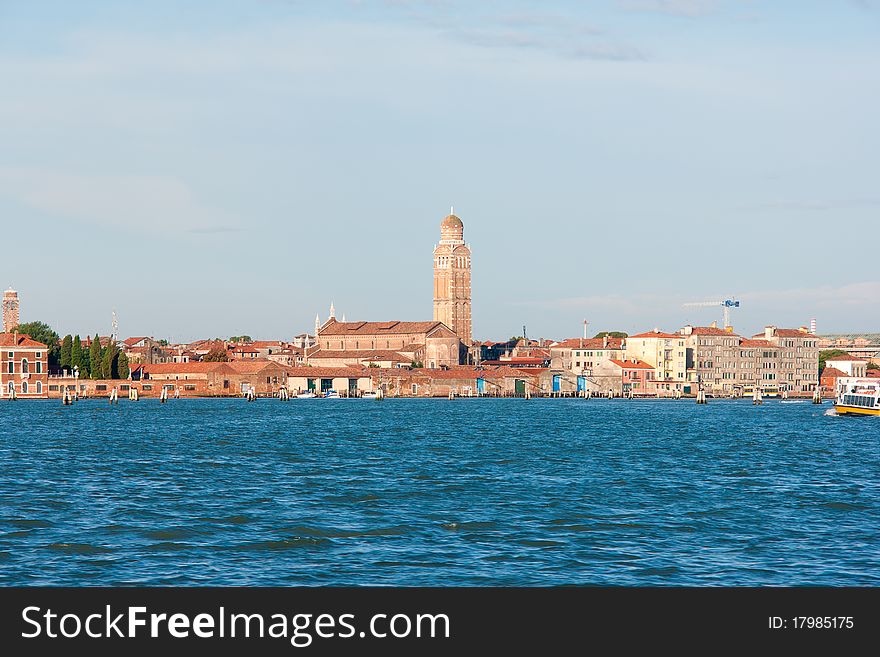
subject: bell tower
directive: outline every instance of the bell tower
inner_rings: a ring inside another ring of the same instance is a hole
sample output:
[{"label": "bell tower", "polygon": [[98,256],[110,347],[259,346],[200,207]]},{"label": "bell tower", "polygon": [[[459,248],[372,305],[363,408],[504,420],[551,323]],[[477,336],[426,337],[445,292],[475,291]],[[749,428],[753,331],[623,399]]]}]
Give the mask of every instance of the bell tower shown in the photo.
[{"label": "bell tower", "polygon": [[433,317],[435,321],[441,321],[456,333],[465,345],[470,346],[472,342],[471,298],[471,252],[463,237],[463,222],[452,211],[443,219],[440,226],[441,239],[434,249],[434,308]]},{"label": "bell tower", "polygon": [[3,331],[10,334],[20,323],[19,312],[19,300],[18,293],[14,290],[10,288],[4,292],[2,299]]}]

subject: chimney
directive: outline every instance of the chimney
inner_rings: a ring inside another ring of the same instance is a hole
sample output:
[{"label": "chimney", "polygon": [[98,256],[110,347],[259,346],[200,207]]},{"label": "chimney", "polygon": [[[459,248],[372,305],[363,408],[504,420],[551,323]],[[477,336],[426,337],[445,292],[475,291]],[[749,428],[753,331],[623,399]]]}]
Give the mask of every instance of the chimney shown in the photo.
[{"label": "chimney", "polygon": [[768,340],[772,339],[774,332],[776,327],[771,325],[772,326],[766,326],[765,329],[764,334],[764,338]]},{"label": "chimney", "polygon": [[607,348],[608,344],[608,336],[606,335],[604,336],[603,337],[603,348]]},{"label": "chimney", "polygon": [[688,336],[692,334],[693,332],[693,328],[691,325],[687,325],[681,329],[682,336],[683,335]]}]

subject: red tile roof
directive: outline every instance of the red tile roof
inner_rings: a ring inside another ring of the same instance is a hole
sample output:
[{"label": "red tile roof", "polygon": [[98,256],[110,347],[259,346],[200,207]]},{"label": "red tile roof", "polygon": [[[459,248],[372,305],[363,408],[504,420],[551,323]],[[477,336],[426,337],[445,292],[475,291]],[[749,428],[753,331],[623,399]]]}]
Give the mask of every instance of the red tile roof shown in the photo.
[{"label": "red tile roof", "polygon": [[696,335],[728,336],[740,337],[735,333],[716,327],[692,327],[691,334]]},{"label": "red tile roof", "polygon": [[26,334],[4,333],[0,333],[0,347],[42,348],[45,349],[47,345],[32,339]]},{"label": "red tile roof", "polygon": [[136,344],[141,341],[148,339],[148,336],[142,336],[140,337],[130,337],[124,340],[123,339],[123,344],[127,345],[132,346]]},{"label": "red tile roof", "polygon": [[739,347],[751,347],[774,348],[778,348],[778,346],[764,339],[743,339],[740,343]]},{"label": "red tile roof", "polygon": [[832,357],[826,358],[826,362],[840,361],[847,362],[867,362],[867,360],[850,354],[845,354],[841,355],[837,355]]},{"label": "red tile roof", "polygon": [[271,360],[265,359],[254,359],[250,360],[235,360],[224,363],[236,372],[240,374],[250,374],[258,372],[268,368],[275,370],[279,369],[286,370],[287,366]]},{"label": "red tile roof", "polygon": [[651,331],[631,336],[628,337],[632,338],[652,338],[675,339],[685,339],[681,334],[675,334],[667,333],[660,331]]},{"label": "red tile roof", "polygon": [[307,378],[356,378],[369,377],[371,373],[375,369],[364,368],[342,367],[315,367],[301,366],[287,368],[288,372],[288,377]]},{"label": "red tile roof", "polygon": [[634,361],[627,361],[612,359],[609,361],[620,367],[626,369],[648,369],[652,370],[655,368],[653,366],[641,360],[633,362]]},{"label": "red tile roof", "polygon": [[[802,338],[817,337],[810,333],[799,329],[787,329],[775,328],[772,335],[775,337],[793,337]],[[762,332],[754,335],[755,338],[762,338],[766,335]]]},{"label": "red tile roof", "polygon": [[410,322],[393,321],[383,322],[341,322],[331,319],[320,330],[321,336],[336,335],[411,334],[427,333],[439,326],[442,326],[442,322],[436,321]]},{"label": "red tile roof", "polygon": [[826,367],[823,371],[821,375],[823,379],[827,377],[833,378],[844,377],[850,376],[848,374],[836,368],[832,367]]}]

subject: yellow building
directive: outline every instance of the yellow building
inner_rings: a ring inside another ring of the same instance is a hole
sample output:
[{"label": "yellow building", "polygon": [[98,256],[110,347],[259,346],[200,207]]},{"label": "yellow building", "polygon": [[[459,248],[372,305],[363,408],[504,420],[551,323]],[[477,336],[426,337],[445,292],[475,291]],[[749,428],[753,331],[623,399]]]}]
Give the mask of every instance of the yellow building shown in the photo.
[{"label": "yellow building", "polygon": [[666,333],[656,329],[652,331],[628,337],[626,341],[626,357],[630,360],[641,360],[653,366],[655,372],[654,376],[656,389],[660,392],[667,391],[671,392],[684,391],[687,370],[686,365],[686,340],[683,335]]}]

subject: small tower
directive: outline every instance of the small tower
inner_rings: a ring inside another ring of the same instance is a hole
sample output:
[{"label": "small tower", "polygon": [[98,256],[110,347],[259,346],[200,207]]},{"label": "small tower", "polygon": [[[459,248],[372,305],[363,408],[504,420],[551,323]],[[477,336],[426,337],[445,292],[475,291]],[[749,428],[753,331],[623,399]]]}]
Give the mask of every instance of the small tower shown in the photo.
[{"label": "small tower", "polygon": [[3,328],[5,333],[11,333],[20,324],[19,309],[19,300],[18,293],[11,288],[5,291],[3,295],[2,302]]},{"label": "small tower", "polygon": [[335,319],[335,308],[333,303],[332,300],[330,305],[329,312],[329,319]]},{"label": "small tower", "polygon": [[319,315],[317,314],[316,313],[315,324],[315,336],[316,340],[317,338],[321,324],[320,323]]},{"label": "small tower", "polygon": [[470,346],[472,341],[471,304],[471,252],[463,237],[463,221],[452,212],[441,221],[440,229],[441,240],[434,250],[434,321],[441,321],[458,335],[465,345]]}]

